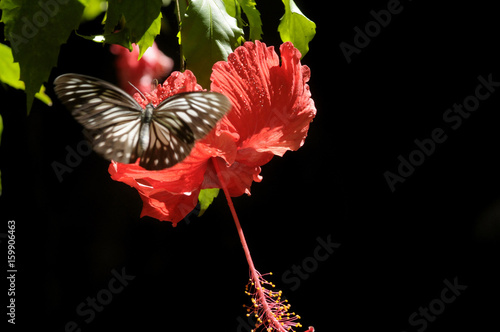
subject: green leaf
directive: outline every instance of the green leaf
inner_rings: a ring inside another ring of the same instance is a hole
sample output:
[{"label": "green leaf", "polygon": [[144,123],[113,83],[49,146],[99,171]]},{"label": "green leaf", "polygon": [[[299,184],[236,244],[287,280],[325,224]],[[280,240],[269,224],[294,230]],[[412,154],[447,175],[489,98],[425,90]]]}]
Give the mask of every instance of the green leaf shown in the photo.
[{"label": "green leaf", "polygon": [[1,0],[0,5],[2,12],[2,21],[5,25],[4,34],[9,41],[12,49],[14,61],[19,63],[20,69],[20,79],[26,83],[27,105],[28,113],[31,108],[34,96],[40,89],[41,84],[48,79],[52,67],[56,66],[60,47],[69,37],[72,31],[78,26],[84,7],[79,0],[69,0],[61,1],[55,0],[39,1],[35,2],[31,0]]},{"label": "green leaf", "polygon": [[241,16],[241,8],[237,0],[223,0],[224,6],[228,15],[229,15],[234,18],[239,22],[240,22]]},{"label": "green leaf", "polygon": [[[237,20],[239,27],[243,27],[249,26],[250,30],[249,35],[249,39],[254,40],[260,40],[263,33],[262,30],[262,22],[260,18],[260,14],[256,7],[255,1],[251,0],[223,0],[226,10],[229,15]],[[242,9],[248,19],[248,23],[243,20],[242,16]]]},{"label": "green leaf", "polygon": [[105,19],[104,34],[84,37],[97,42],[122,45],[132,51],[132,43],[138,44],[140,51],[139,60],[147,48],[153,45],[155,36],[160,32],[161,24],[161,11],[162,1],[158,0],[138,1],[108,0],[108,8]]},{"label": "green leaf", "polygon": [[230,16],[226,11],[224,4],[221,0],[192,0],[186,10],[182,18],[181,29],[182,50],[187,65],[187,69],[193,71],[197,78],[198,83],[205,87],[209,86],[212,67],[215,62],[222,60],[227,60],[227,56],[240,44],[243,33],[242,29],[238,27],[236,19]]},{"label": "green leaf", "polygon": [[35,99],[36,98],[43,102],[49,106],[52,106],[52,101],[48,95],[46,95],[45,91],[46,89],[44,85],[43,84],[40,88],[39,93],[38,91],[35,95]]},{"label": "green leaf", "polygon": [[162,16],[161,11],[158,16],[153,22],[149,28],[145,33],[141,39],[137,42],[140,51],[138,60],[139,60],[147,49],[153,45],[155,37],[160,33],[161,27],[161,22]]},{"label": "green leaf", "polygon": [[103,12],[106,11],[107,3],[106,5],[106,0],[86,0],[87,2],[86,6],[82,15],[82,21],[89,21],[94,19]]},{"label": "green leaf", "polygon": [[0,81],[9,85],[15,88],[24,90],[25,86],[23,82],[19,80],[20,76],[20,71],[19,64],[14,62],[11,48],[4,44],[0,44]]},{"label": "green leaf", "polygon": [[250,30],[249,35],[250,40],[261,40],[263,32],[262,29],[262,22],[260,16],[260,12],[257,10],[255,1],[251,0],[238,0],[239,3],[248,20]]},{"label": "green leaf", "polygon": [[[19,63],[15,62],[12,53],[12,49],[4,44],[0,44],[0,82],[4,83],[16,89],[25,90],[25,83],[20,80],[20,70]],[[44,93],[45,89],[46,88],[42,85],[39,92],[35,94],[35,97],[39,99],[48,105],[52,105],[52,102],[49,96]]]},{"label": "green leaf", "polygon": [[301,53],[303,58],[309,50],[309,43],[313,38],[316,32],[316,27],[315,23],[306,17],[295,4],[293,0],[283,0],[285,7],[285,12],[278,27],[281,38],[283,42],[291,41],[294,45]]},{"label": "green leaf", "polygon": [[214,188],[212,189],[204,189],[200,190],[199,196],[198,198],[200,205],[200,211],[198,215],[200,218],[212,203],[214,199],[218,196],[219,190],[218,188]]}]

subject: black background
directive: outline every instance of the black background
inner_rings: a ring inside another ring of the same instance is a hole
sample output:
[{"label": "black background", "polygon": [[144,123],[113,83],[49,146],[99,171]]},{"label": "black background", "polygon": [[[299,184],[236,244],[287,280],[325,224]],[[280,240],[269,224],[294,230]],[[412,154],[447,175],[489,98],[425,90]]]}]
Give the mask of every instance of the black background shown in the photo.
[{"label": "black background", "polygon": [[[314,325],[317,331],[453,331],[457,330],[498,331],[500,215],[499,91],[494,93],[454,131],[442,118],[445,111],[474,93],[480,75],[500,81],[499,19],[493,2],[401,1],[402,9],[348,64],[339,46],[342,41],[352,45],[356,26],[363,29],[373,18],[369,11],[386,9],[389,1],[296,2],[306,15],[317,23],[317,34],[302,62],[312,69],[310,85],[318,112],[303,147],[262,167],[263,182],[252,185],[252,196],[233,198],[258,271],[275,273],[270,279],[283,291],[304,326]],[[242,303],[251,303],[243,291],[249,272],[227,204],[222,193],[201,219],[193,215],[174,229],[170,223],[139,217],[142,203],[135,189],[111,180],[107,171],[109,163],[92,153],[59,182],[51,165],[54,161],[64,163],[67,145],[74,149],[84,137],[79,126],[55,98],[50,83],[47,90],[55,102],[51,108],[36,100],[29,118],[24,115],[25,95],[20,91],[0,89],[4,130],[0,150],[3,192],[0,198],[1,231],[6,232],[7,220],[16,220],[17,265],[16,328],[64,331],[67,321],[75,321],[83,331],[181,331],[215,330],[248,331],[237,319],[246,316]],[[116,82],[112,56],[106,48],[73,35],[61,51],[59,66],[53,70],[49,83],[61,73],[76,72]],[[392,193],[383,175],[387,171],[397,173],[399,154],[406,158],[417,148],[413,140],[428,139],[435,128],[443,128],[448,138],[402,183],[397,183]],[[88,297],[95,297],[122,268],[135,278],[88,324],[74,309]],[[427,326],[411,326],[408,317],[441,296],[445,280],[455,280],[468,287]],[[341,245],[295,288],[281,276],[313,255],[320,237]],[[264,23],[264,42],[279,49],[278,20],[282,12],[281,1],[257,1]],[[158,46],[179,64],[174,30],[157,37]],[[164,17],[176,28],[172,8],[164,8]],[[87,24],[81,27],[81,33],[95,33],[96,26]],[[7,305],[6,283],[2,295],[2,309]],[[6,255],[5,239],[0,239],[4,260]]]}]

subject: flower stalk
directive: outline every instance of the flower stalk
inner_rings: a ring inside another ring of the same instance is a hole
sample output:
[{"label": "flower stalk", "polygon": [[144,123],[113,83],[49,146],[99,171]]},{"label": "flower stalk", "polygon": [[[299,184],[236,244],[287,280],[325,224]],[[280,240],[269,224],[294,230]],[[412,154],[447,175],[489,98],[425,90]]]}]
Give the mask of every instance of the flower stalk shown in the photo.
[{"label": "flower stalk", "polygon": [[[303,327],[297,320],[301,318],[293,312],[289,313],[290,304],[285,300],[281,300],[281,291],[274,292],[266,288],[266,284],[274,289],[275,285],[265,280],[261,274],[256,270],[240,223],[225,182],[223,178],[218,164],[215,157],[211,159],[214,166],[217,176],[226,198],[243,248],[250,272],[250,279],[245,292],[252,297],[252,306],[246,308],[248,312],[254,312],[257,319],[256,328],[263,325],[267,332],[275,331],[284,332],[293,331],[293,327]],[[307,331],[314,331],[310,329]]]}]

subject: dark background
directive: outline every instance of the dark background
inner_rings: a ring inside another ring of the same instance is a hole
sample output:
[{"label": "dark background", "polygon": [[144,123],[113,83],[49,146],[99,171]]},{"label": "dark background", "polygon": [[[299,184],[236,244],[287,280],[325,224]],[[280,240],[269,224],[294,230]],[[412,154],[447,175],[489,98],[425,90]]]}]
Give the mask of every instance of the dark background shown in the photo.
[{"label": "dark background", "polygon": [[[273,271],[272,281],[282,290],[305,327],[314,325],[317,331],[457,331],[498,331],[499,261],[500,228],[499,91],[492,94],[456,131],[442,120],[446,110],[474,93],[480,75],[500,82],[499,18],[492,1],[442,2],[402,0],[403,10],[348,63],[339,46],[342,41],[352,45],[356,26],[363,29],[373,18],[369,11],[386,9],[388,1],[336,1],[326,8],[327,2],[296,1],[304,14],[317,23],[317,34],[302,62],[312,69],[310,85],[318,112],[303,148],[276,158],[262,168],[263,182],[252,185],[252,195],[233,199],[258,270],[263,273]],[[107,171],[109,163],[92,153],[59,182],[50,164],[55,161],[64,163],[67,145],[74,149],[84,137],[79,126],[55,98],[49,82],[48,91],[55,103],[51,108],[36,100],[29,118],[24,116],[25,95],[20,91],[0,89],[5,130],[0,149],[3,192],[0,198],[1,232],[6,232],[7,220],[16,219],[17,265],[17,329],[63,331],[67,321],[75,321],[85,331],[197,331],[201,330],[248,331],[237,319],[246,313],[242,305],[251,303],[243,291],[249,272],[227,204],[222,193],[201,219],[192,215],[174,229],[170,223],[139,217],[142,203],[135,189],[111,180]],[[91,75],[117,83],[111,55],[106,48],[73,35],[61,51],[59,66],[53,70],[50,82],[61,73],[74,72]],[[383,176],[386,171],[397,173],[399,154],[406,158],[417,148],[413,140],[430,138],[433,129],[442,127],[448,138],[392,192]],[[135,278],[88,324],[74,309],[88,297],[95,297],[122,268]],[[293,290],[282,274],[312,257],[319,237],[341,245]],[[411,326],[408,317],[441,296],[445,280],[468,286],[428,325]],[[264,42],[279,49],[278,20],[282,12],[281,1],[257,1],[264,23]],[[160,48],[179,64],[174,30],[156,38]],[[172,8],[165,8],[164,15],[176,28]],[[97,27],[87,23],[79,31],[93,33]],[[7,251],[4,239],[0,239],[4,260]]]}]

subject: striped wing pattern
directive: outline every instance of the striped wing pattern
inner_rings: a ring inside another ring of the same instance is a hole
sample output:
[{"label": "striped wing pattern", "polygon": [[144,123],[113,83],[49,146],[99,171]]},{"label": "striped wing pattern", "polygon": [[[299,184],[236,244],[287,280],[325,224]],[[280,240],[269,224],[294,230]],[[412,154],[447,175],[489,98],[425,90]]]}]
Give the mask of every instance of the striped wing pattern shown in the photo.
[{"label": "striped wing pattern", "polygon": [[[190,152],[196,140],[203,138],[231,108],[231,104],[228,98],[221,94],[213,92],[189,92],[177,94],[165,100],[155,108],[149,105],[144,109],[128,94],[114,85],[93,77],[76,74],[67,74],[59,76],[54,82],[56,94],[61,101],[71,112],[75,119],[87,129],[93,139],[93,147],[95,151],[106,159],[124,163],[134,162],[140,157],[140,166],[150,170],[156,170],[170,167],[183,160]],[[152,114],[148,113],[151,108]]]}]

